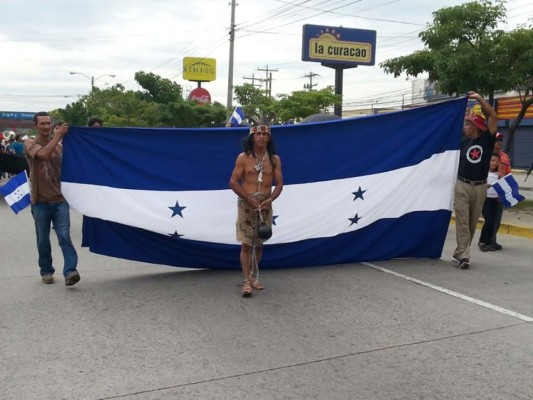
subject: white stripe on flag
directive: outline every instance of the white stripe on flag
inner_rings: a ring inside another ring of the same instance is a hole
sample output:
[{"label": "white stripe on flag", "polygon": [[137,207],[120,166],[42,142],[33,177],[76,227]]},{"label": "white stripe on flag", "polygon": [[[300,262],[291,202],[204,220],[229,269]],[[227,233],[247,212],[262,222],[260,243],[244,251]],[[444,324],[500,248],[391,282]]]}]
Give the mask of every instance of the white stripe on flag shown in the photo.
[{"label": "white stripe on flag", "polygon": [[[419,211],[451,210],[454,184],[459,152],[455,150],[437,154],[415,166],[371,175],[330,181],[291,185],[285,185],[281,196],[274,202],[275,234],[269,243],[288,243],[312,238],[331,237],[365,227],[383,218],[397,218],[409,213]],[[231,190],[193,191],[174,191],[132,190],[63,182],[62,191],[71,207],[84,215],[137,227],[163,234],[170,234],[176,231],[187,239],[219,243],[235,244],[235,224],[237,216],[236,196]],[[182,213],[172,216],[171,207],[175,206],[177,201]],[[359,187],[364,191],[363,199],[357,198],[353,193],[358,191]],[[356,216],[361,219],[356,223],[349,221]]]},{"label": "white stripe on flag", "polygon": [[244,116],[244,112],[242,108],[240,107],[236,107],[234,110],[232,115],[230,121],[231,122],[237,125],[239,125],[242,123]]},{"label": "white stripe on flag", "polygon": [[27,181],[25,183],[19,186],[12,192],[8,195],[4,197],[8,205],[11,206],[19,201],[26,195],[30,194],[30,189]]}]

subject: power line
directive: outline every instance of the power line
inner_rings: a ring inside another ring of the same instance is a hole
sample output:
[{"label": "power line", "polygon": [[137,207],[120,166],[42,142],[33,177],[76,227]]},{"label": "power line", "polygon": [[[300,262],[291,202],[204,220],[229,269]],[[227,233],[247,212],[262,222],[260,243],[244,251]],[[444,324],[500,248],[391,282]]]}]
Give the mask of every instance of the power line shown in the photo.
[{"label": "power line", "polygon": [[266,68],[262,69],[263,68],[257,68],[258,71],[265,71],[266,73],[266,79],[264,80],[265,84],[265,91],[269,98],[271,98],[272,94],[272,72],[278,72],[278,69],[271,69],[267,64]]},{"label": "power line", "polygon": [[313,84],[313,78],[316,77],[320,76],[320,75],[316,73],[311,72],[307,75],[304,75],[304,78],[309,78],[309,84],[304,84],[304,89],[309,89],[307,90],[312,91],[314,86],[315,86],[319,85],[317,83]]}]

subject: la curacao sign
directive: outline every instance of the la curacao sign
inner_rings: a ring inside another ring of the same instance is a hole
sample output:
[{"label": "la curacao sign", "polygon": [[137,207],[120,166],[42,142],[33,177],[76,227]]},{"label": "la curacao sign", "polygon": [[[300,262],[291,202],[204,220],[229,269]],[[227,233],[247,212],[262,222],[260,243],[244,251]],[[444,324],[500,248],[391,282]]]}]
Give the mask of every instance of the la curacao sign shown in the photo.
[{"label": "la curacao sign", "polygon": [[370,66],[375,64],[376,37],[376,31],[368,30],[313,25],[305,24],[303,30],[302,61],[309,61],[320,62],[327,65],[343,65],[347,67],[361,65],[368,65]]}]

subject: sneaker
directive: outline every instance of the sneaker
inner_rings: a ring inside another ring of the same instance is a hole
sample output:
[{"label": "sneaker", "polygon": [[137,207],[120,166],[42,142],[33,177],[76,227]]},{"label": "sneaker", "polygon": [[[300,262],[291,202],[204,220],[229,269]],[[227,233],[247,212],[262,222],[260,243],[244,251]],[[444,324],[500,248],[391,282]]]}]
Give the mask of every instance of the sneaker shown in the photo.
[{"label": "sneaker", "polygon": [[496,242],[493,243],[489,245],[491,249],[492,250],[496,250],[498,251],[503,249],[503,246],[499,244]]},{"label": "sneaker", "polygon": [[471,266],[470,265],[469,259],[465,258],[461,259],[459,264],[458,267],[460,269],[467,269]]},{"label": "sneaker", "polygon": [[479,245],[479,249],[483,252],[492,251],[496,250],[490,245],[481,243]]},{"label": "sneaker", "polygon": [[53,275],[42,275],[42,282],[46,284],[50,284],[54,283],[54,279]]},{"label": "sneaker", "polygon": [[66,276],[65,280],[65,284],[66,286],[70,286],[74,285],[78,282],[79,282],[81,278],[80,275],[77,271],[73,271]]},{"label": "sneaker", "polygon": [[454,253],[452,257],[452,263],[454,266],[458,266],[460,264],[460,260],[457,255],[457,254]]}]

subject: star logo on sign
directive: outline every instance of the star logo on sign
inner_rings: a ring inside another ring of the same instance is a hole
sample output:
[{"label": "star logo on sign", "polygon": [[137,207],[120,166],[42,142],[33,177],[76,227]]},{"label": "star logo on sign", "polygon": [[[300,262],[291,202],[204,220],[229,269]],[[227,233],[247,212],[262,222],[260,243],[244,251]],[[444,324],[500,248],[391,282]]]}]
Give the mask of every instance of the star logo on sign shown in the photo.
[{"label": "star logo on sign", "polygon": [[367,191],[362,189],[360,185],[359,188],[356,192],[352,192],[352,193],[354,196],[353,202],[359,198],[362,200],[364,200],[363,194]]},{"label": "star logo on sign", "polygon": [[354,223],[357,224],[358,222],[358,221],[362,218],[357,215],[359,214],[356,214],[353,218],[349,218],[349,219],[351,222],[350,226],[354,224]]},{"label": "star logo on sign", "polygon": [[175,216],[176,215],[178,215],[183,218],[182,211],[182,210],[186,208],[186,206],[180,206],[178,201],[176,201],[176,203],[174,207],[167,207],[173,211],[171,218]]}]

